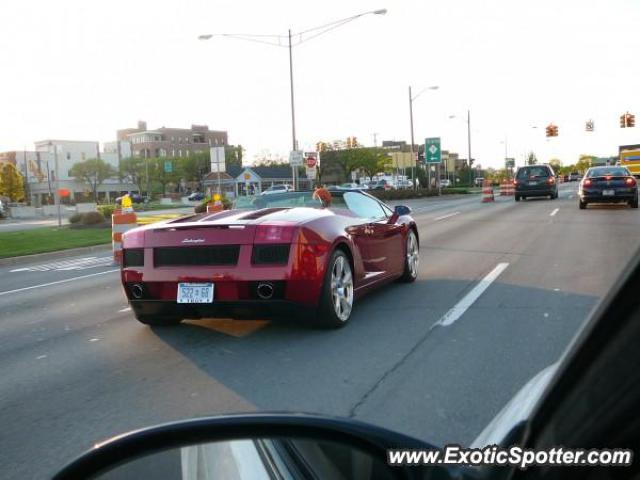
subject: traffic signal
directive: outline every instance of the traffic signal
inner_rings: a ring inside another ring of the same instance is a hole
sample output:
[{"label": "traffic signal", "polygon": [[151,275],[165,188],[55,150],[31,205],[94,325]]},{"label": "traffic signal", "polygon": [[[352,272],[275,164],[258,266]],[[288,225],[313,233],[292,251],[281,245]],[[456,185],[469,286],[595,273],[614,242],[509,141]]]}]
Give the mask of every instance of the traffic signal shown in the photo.
[{"label": "traffic signal", "polygon": [[554,124],[553,129],[553,136],[556,137],[558,136],[558,126],[555,126]]},{"label": "traffic signal", "polygon": [[558,136],[558,127],[552,124],[549,124],[546,128],[546,136],[549,137],[553,137]]},{"label": "traffic signal", "polygon": [[635,126],[635,115],[631,114],[627,114],[627,127],[629,127],[630,128]]}]

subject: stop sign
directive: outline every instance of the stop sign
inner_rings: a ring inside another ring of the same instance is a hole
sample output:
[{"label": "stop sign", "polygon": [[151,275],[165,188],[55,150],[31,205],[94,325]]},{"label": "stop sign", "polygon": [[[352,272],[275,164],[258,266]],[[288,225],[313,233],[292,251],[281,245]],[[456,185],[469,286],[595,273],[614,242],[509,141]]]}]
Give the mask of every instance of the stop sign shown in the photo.
[{"label": "stop sign", "polygon": [[312,168],[316,167],[317,163],[317,159],[316,158],[312,156],[308,156],[306,159],[306,165],[308,168]]}]

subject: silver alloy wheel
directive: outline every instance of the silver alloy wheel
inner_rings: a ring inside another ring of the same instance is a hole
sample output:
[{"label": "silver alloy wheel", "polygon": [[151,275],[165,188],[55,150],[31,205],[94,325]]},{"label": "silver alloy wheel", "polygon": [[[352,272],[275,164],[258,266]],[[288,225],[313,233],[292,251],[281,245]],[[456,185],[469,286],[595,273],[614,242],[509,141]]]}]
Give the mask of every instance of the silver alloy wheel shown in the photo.
[{"label": "silver alloy wheel", "polygon": [[344,256],[338,256],[332,268],[331,279],[331,287],[332,301],[335,313],[339,320],[346,322],[350,315],[353,304],[353,279],[350,265]]},{"label": "silver alloy wheel", "polygon": [[416,237],[414,232],[410,231],[407,237],[407,264],[412,278],[418,277],[417,276],[419,260],[419,251]]}]

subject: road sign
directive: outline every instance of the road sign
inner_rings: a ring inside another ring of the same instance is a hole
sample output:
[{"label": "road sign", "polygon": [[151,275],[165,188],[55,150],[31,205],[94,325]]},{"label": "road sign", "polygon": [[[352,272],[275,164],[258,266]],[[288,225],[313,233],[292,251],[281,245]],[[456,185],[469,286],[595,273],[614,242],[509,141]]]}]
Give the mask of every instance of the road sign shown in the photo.
[{"label": "road sign", "polygon": [[316,178],[317,171],[316,167],[311,167],[313,168],[306,167],[305,171],[307,179],[311,180],[315,180]]},{"label": "road sign", "polygon": [[211,147],[210,152],[211,172],[225,172],[226,168],[225,161],[225,151],[224,147]]},{"label": "road sign", "polygon": [[289,159],[290,166],[295,167],[304,165],[303,164],[303,152],[298,150],[294,150],[290,152]]},{"label": "road sign", "polygon": [[425,138],[425,162],[428,164],[437,164],[441,163],[441,150],[440,146],[441,142],[439,136],[434,138]]},{"label": "road sign", "polygon": [[165,161],[164,164],[164,172],[167,173],[172,173],[173,170],[171,161]]},{"label": "road sign", "polygon": [[304,162],[306,167],[310,169],[311,168],[315,168],[318,166],[319,160],[318,155],[320,154],[317,152],[305,152],[304,155]]},{"label": "road sign", "polygon": [[514,168],[515,166],[515,159],[513,158],[506,158],[505,161],[505,167],[508,168]]}]

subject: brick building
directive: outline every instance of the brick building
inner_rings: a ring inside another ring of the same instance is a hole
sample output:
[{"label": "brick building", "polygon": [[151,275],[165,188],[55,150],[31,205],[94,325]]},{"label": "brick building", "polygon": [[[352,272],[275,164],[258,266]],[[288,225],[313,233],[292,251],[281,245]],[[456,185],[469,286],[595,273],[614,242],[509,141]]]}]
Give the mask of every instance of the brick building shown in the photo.
[{"label": "brick building", "polygon": [[151,130],[147,128],[146,122],[139,120],[137,128],[122,129],[117,131],[117,140],[130,142],[133,155],[150,158],[155,157],[186,157],[193,153],[206,152],[212,146],[226,146],[228,142],[227,132],[210,130],[207,125],[193,125],[188,129],[163,127]]}]

